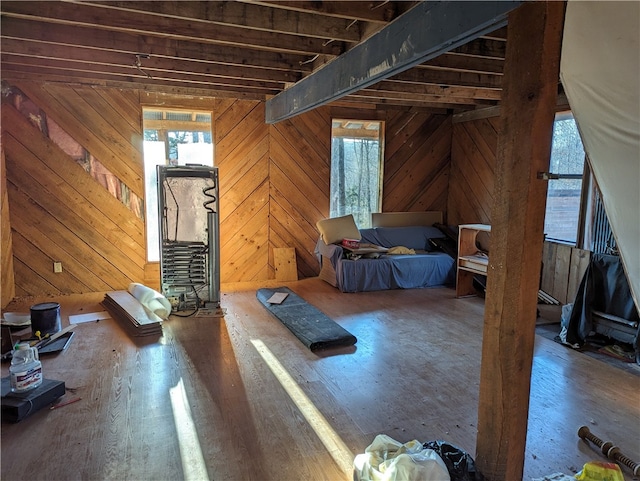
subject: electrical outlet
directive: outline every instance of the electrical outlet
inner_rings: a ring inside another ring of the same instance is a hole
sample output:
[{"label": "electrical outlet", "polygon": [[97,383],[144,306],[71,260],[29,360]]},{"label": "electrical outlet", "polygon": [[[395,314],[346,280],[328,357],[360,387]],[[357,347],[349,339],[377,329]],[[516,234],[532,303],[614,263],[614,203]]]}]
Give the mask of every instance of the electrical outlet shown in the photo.
[{"label": "electrical outlet", "polygon": [[55,263],[54,261],[53,269],[54,273],[61,273],[63,272],[62,263],[57,261]]}]

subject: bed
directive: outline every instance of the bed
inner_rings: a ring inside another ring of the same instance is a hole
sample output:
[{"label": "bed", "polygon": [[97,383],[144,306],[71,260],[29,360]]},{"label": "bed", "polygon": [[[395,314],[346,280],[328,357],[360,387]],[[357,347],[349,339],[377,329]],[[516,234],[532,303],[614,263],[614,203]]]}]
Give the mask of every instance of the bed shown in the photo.
[{"label": "bed", "polygon": [[[446,235],[434,225],[442,222],[442,212],[421,212],[417,213],[378,213],[372,215],[372,228],[358,230],[352,215],[318,221],[317,226],[320,233],[315,252],[321,265],[320,278],[342,291],[350,293],[394,289],[401,289],[451,286],[455,284],[455,260],[451,255],[439,250],[430,239],[443,239]],[[342,245],[344,239],[359,241],[359,249],[349,248]]]}]

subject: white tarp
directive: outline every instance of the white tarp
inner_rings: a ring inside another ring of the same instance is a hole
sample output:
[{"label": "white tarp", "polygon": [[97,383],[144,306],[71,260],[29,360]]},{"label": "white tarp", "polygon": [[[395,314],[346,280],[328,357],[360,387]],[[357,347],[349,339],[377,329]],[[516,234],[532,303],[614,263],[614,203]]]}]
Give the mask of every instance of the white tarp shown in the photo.
[{"label": "white tarp", "polygon": [[590,1],[570,0],[567,5],[561,59],[561,79],[580,132],[594,175],[603,195],[603,200],[628,278],[636,306],[640,306],[640,91],[639,83],[640,67],[640,1]]}]

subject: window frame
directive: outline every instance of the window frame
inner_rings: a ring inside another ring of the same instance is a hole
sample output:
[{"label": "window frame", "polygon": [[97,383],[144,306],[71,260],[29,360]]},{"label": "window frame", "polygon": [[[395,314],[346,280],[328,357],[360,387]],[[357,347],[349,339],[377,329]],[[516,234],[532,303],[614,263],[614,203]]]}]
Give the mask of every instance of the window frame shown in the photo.
[{"label": "window frame", "polygon": [[[580,174],[555,173],[551,171],[553,149],[549,155],[549,172],[545,174],[544,179],[548,182],[547,187],[547,195],[545,201],[545,225],[547,217],[549,206],[548,202],[550,182],[556,180],[581,180],[578,212],[578,216],[576,220],[576,226],[575,241],[550,237],[545,233],[545,240],[556,243],[561,244],[571,245],[576,247],[584,245],[585,230],[586,222],[586,206],[589,201],[589,196],[590,192],[585,188],[588,180],[588,175],[590,172],[588,168],[588,159],[585,151],[584,157],[583,170]],[[580,133],[579,128],[571,110],[565,110],[556,113],[554,120],[554,130],[556,122],[565,120],[568,118],[574,119],[584,152],[584,144]]]},{"label": "window frame", "polygon": [[[329,208],[330,216],[336,216],[353,214],[358,228],[363,228],[370,227],[371,217],[372,212],[380,212],[382,208],[383,198],[385,134],[385,121],[377,119],[370,119],[354,118],[346,116],[332,117],[331,122],[331,134],[330,143],[331,147],[330,166],[330,189]],[[340,213],[340,209],[335,208],[334,198],[335,194],[334,189],[334,164],[336,160],[334,156],[334,141],[338,138],[358,140],[375,139],[378,144],[377,172],[378,170],[376,192],[376,205],[371,207],[371,212],[366,213],[364,211],[354,212],[350,212],[348,208],[344,212]],[[334,135],[337,121],[341,123],[340,130],[347,133],[349,124],[363,124],[363,128],[357,129],[360,133],[366,130],[378,132],[375,137],[368,133],[365,135],[346,135]],[[373,124],[377,124],[378,128],[374,129],[365,128],[365,124]]]},{"label": "window frame", "polygon": [[[589,156],[585,150],[585,157],[582,174],[562,174],[549,172],[545,176],[546,180],[567,179],[581,179],[581,187],[580,200],[577,223],[576,242],[548,237],[545,235],[545,240],[555,243],[569,245],[592,252],[605,253],[614,252],[617,248],[608,219],[601,200],[601,194],[591,168]],[[554,122],[568,115],[574,116],[571,111],[557,112]],[[602,240],[606,235],[607,241]],[[579,132],[579,125],[575,122]],[[547,214],[545,206],[545,219]]]},{"label": "window frame", "polygon": [[[156,240],[159,231],[158,222],[157,181],[155,164],[151,165],[145,157],[145,131],[150,130],[158,132],[207,132],[206,128],[191,130],[183,128],[189,125],[190,121],[166,119],[168,113],[191,114],[192,122],[196,122],[199,115],[208,116],[209,136],[211,142],[202,142],[202,143],[211,147],[211,166],[215,166],[215,146],[213,134],[213,111],[206,109],[194,109],[182,107],[167,107],[150,104],[141,106],[143,154],[143,174],[145,194],[144,215],[145,256],[147,263],[160,263],[159,242],[158,243],[157,259],[149,254],[156,254],[155,248],[152,250],[151,243]],[[192,162],[180,162],[178,158],[174,163],[170,157],[170,147],[167,136],[157,135],[165,144],[165,165],[179,165]],[[156,122],[162,125],[172,126],[172,124],[182,128],[169,128],[165,129],[147,128],[149,122]],[[147,111],[157,111],[162,112],[162,119],[144,119]],[[154,193],[150,195],[148,182],[154,179],[155,188]],[[150,239],[150,231],[155,225],[156,235]],[[148,206],[149,199],[155,199],[154,205]],[[156,220],[153,226],[149,219],[150,215]],[[196,144],[201,142],[187,142],[186,144]]]}]

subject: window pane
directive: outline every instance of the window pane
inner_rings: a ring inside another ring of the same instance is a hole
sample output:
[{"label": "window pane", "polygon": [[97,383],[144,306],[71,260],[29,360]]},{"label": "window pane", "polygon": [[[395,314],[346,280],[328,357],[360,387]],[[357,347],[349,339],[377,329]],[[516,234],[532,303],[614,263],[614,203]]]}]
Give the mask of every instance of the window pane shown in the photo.
[{"label": "window pane", "polygon": [[207,112],[201,112],[170,110],[166,110],[155,108],[144,108],[143,113],[144,147],[145,198],[147,258],[148,262],[155,262],[160,260],[159,245],[157,182],[156,165],[177,165],[196,164],[208,166],[214,166],[211,130],[211,114]]},{"label": "window pane", "polygon": [[578,224],[580,213],[580,199],[582,179],[564,179],[560,180],[550,180],[548,187],[547,201],[545,221],[545,233],[548,238],[574,243],[577,241],[577,236]]},{"label": "window pane", "polygon": [[332,132],[332,149],[330,211],[330,217],[337,217],[352,213],[359,228],[370,228],[371,212],[380,212],[381,196],[382,162],[382,122],[342,120],[335,119],[333,123]]},{"label": "window pane", "polygon": [[[580,214],[582,182],[582,178],[576,179],[562,178],[548,181],[548,189],[544,231],[547,238],[576,244]],[[576,123],[571,115],[564,113],[557,116],[554,125],[552,148],[550,163],[550,173],[562,175],[583,175],[585,154]]]},{"label": "window pane", "polygon": [[147,258],[149,262],[154,262],[159,261],[159,235],[158,212],[157,178],[156,165],[166,165],[164,142],[152,141],[144,140],[144,147],[145,194],[145,216],[147,251]]},{"label": "window pane", "polygon": [[556,119],[554,126],[552,145],[552,150],[550,162],[550,172],[560,174],[583,174],[585,154],[577,126],[572,116],[567,117],[566,114]]}]

